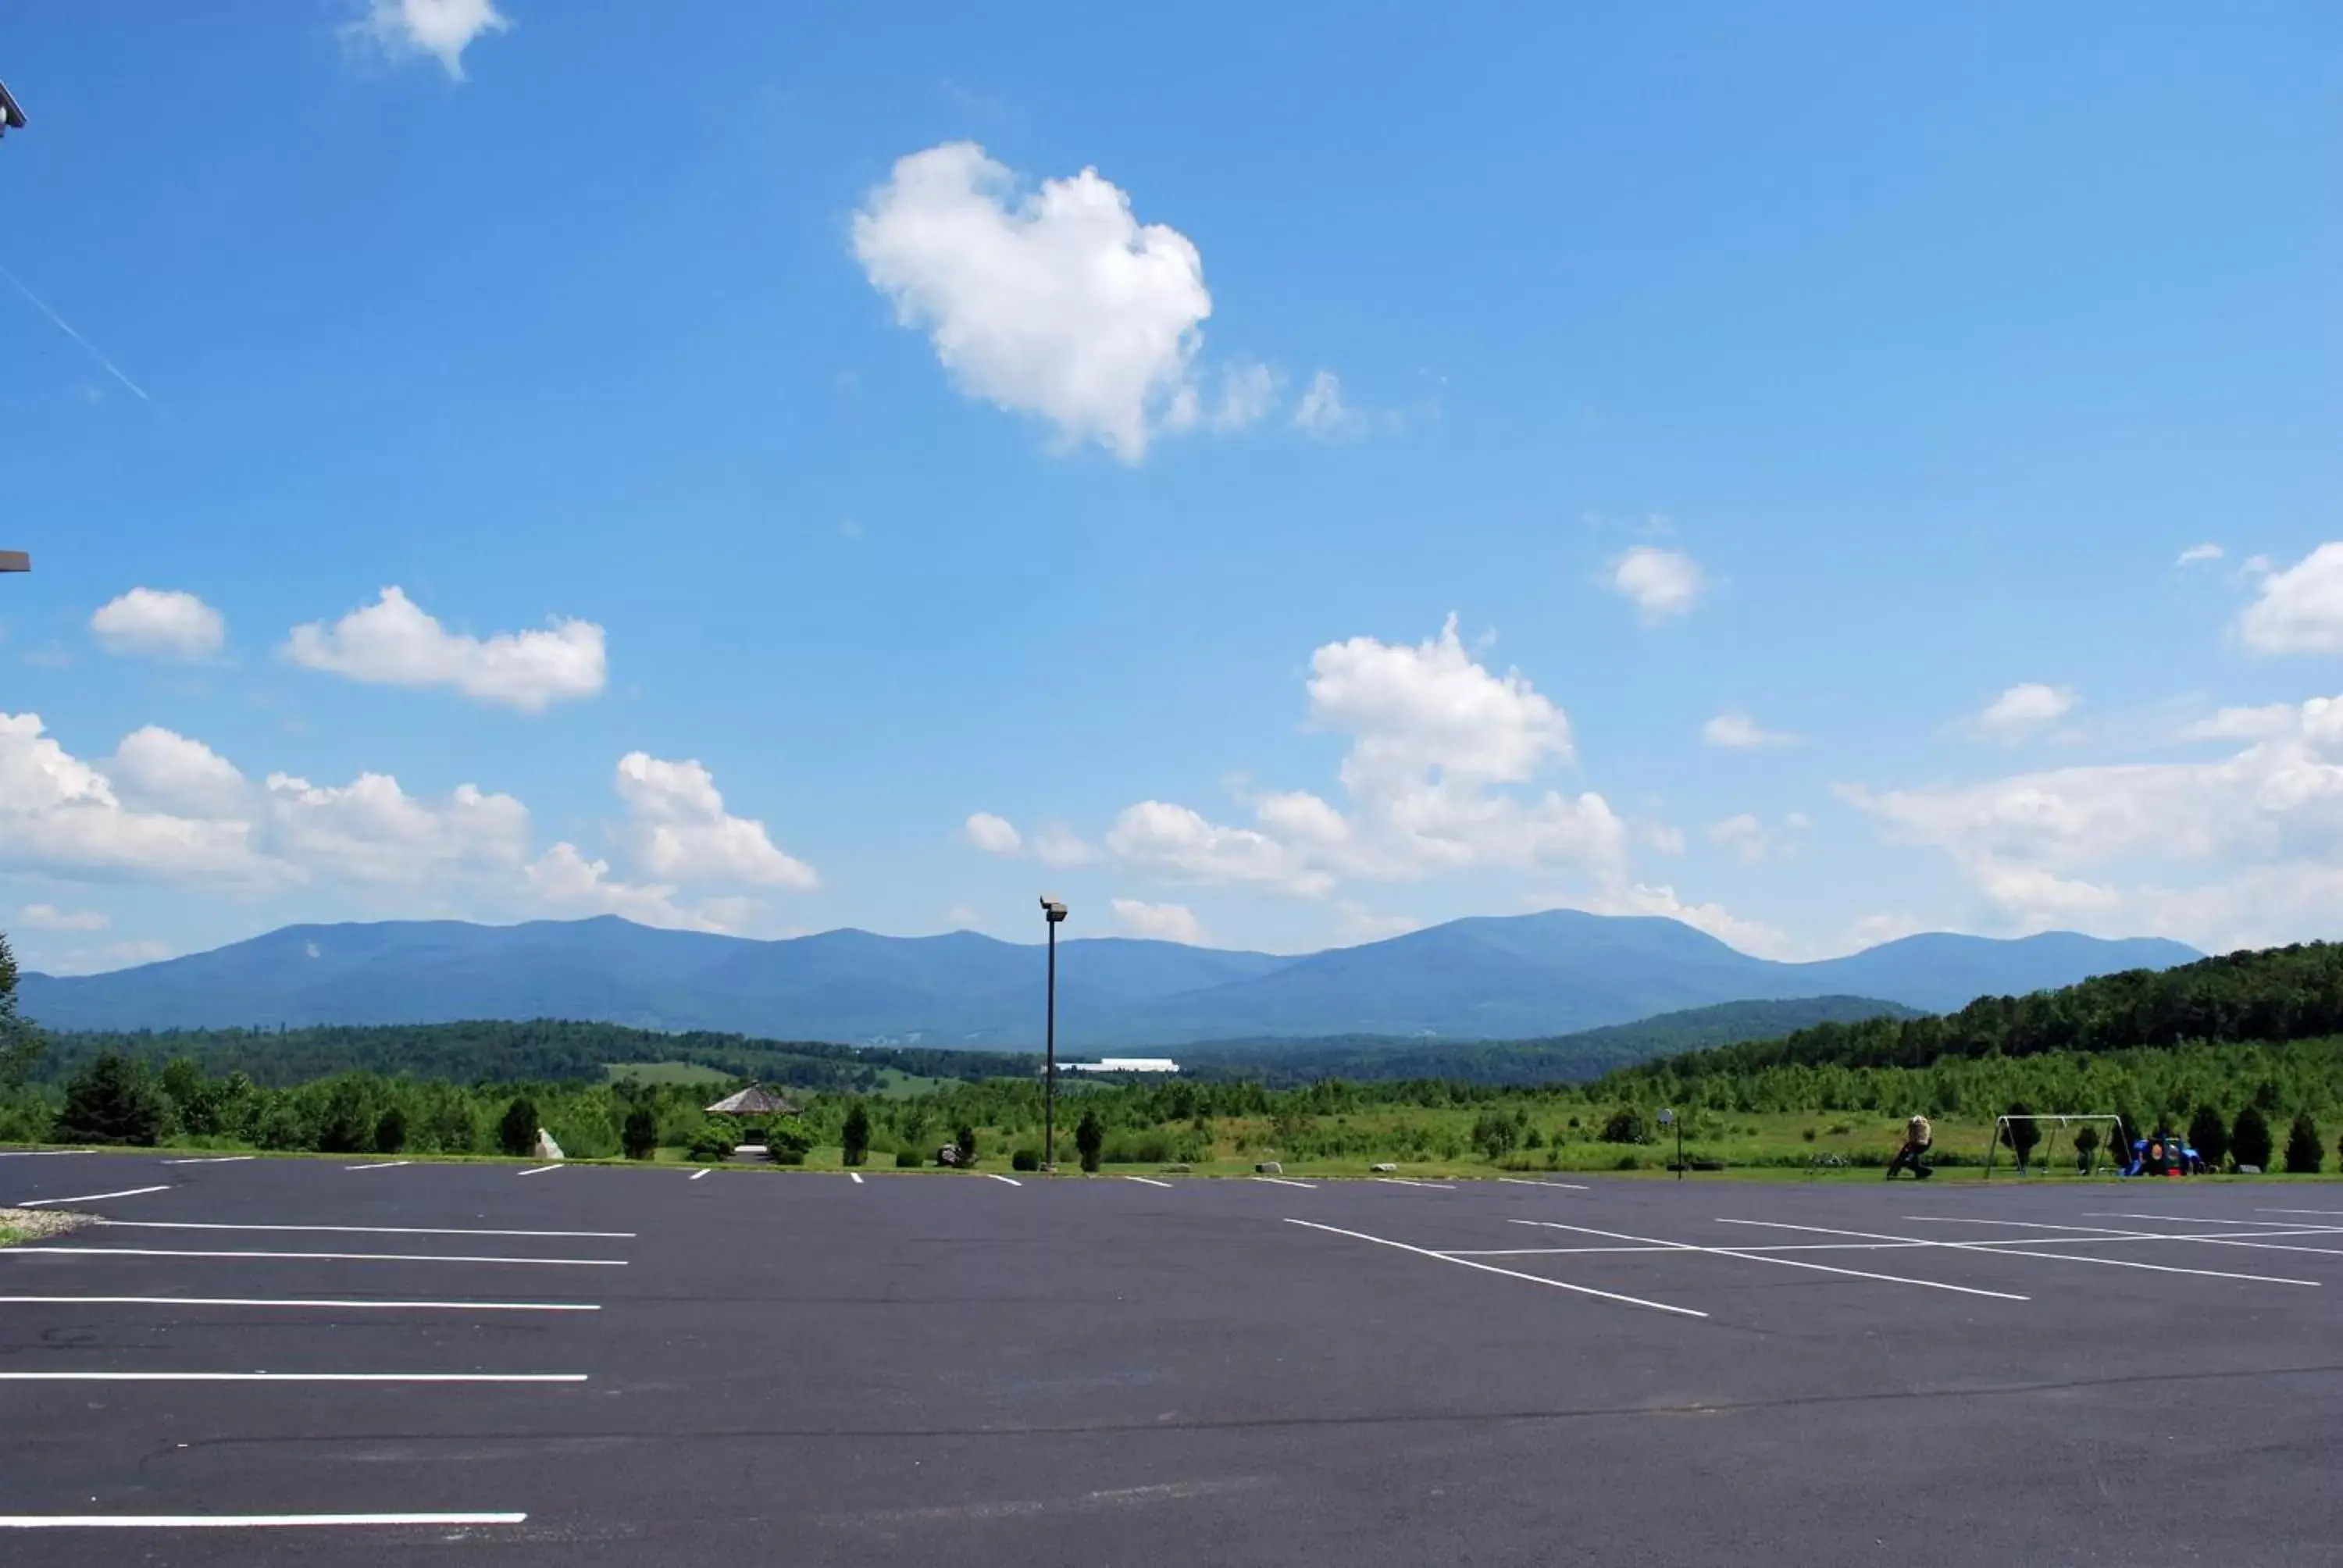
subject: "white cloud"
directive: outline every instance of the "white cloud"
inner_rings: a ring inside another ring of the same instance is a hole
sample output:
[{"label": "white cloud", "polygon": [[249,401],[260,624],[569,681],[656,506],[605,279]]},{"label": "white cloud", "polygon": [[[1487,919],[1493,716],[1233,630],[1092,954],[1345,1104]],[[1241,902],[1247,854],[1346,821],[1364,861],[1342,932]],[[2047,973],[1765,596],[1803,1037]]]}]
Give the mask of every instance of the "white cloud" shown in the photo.
[{"label": "white cloud", "polygon": [[226,633],[223,615],[194,594],[179,590],[157,590],[136,586],[95,611],[89,624],[100,645],[108,652],[192,660],[216,655],[225,645]]},{"label": "white cloud", "polygon": [[426,54],[438,60],[451,80],[463,80],[462,55],[469,45],[489,33],[508,31],[513,24],[496,9],[492,0],[367,0],[366,12],[347,25],[349,35],[371,43],[394,59]]},{"label": "white cloud", "polygon": [[1637,546],[1627,550],[1613,563],[1608,587],[1636,605],[1645,624],[1655,624],[1689,612],[1707,588],[1707,580],[1697,562],[1686,553],[1651,546]]},{"label": "white cloud", "polygon": [[2294,704],[2282,703],[2258,706],[2223,708],[2212,716],[2187,724],[2177,732],[2174,739],[2186,741],[2211,739],[2256,739],[2286,733],[2296,726],[2300,709]]},{"label": "white cloud", "polygon": [[2237,631],[2247,647],[2263,654],[2343,651],[2343,542],[2323,543],[2295,566],[2268,574],[2260,582],[2258,597],[2240,616]]},{"label": "white cloud", "polygon": [[1214,429],[1232,431],[1245,428],[1266,417],[1276,401],[1282,377],[1270,367],[1254,361],[1225,367],[1221,375],[1221,397],[1208,417]]},{"label": "white cloud", "polygon": [[713,907],[728,900],[710,900],[697,910],[686,909],[675,903],[676,887],[666,884],[631,884],[613,879],[607,859],[589,859],[570,842],[561,840],[525,869],[526,883],[539,903],[556,911],[613,914],[644,924],[672,929],[725,931],[737,930],[735,921],[717,918]]},{"label": "white cloud", "polygon": [[0,713],[0,867],[109,879],[252,878],[266,870],[247,822],[203,820],[126,806],[105,774],[69,753],[45,731],[39,715]]},{"label": "white cloud", "polygon": [[2205,542],[2191,546],[2182,550],[2176,558],[2175,565],[2182,568],[2204,562],[2222,559],[2227,552],[2218,543]]},{"label": "white cloud", "polygon": [[1098,849],[1061,825],[1051,824],[1044,827],[1036,836],[1032,843],[1034,857],[1045,865],[1056,869],[1091,863],[1101,857]]},{"label": "white cloud", "polygon": [[1795,852],[1797,837],[1810,826],[1809,819],[1800,813],[1790,813],[1778,825],[1769,826],[1753,813],[1741,813],[1710,824],[1704,831],[1711,841],[1732,850],[1744,863],[1755,864],[1770,859],[1785,859]]},{"label": "white cloud", "polygon": [[205,744],[150,724],[124,738],[106,772],[127,805],[202,819],[234,819],[249,806],[249,786],[240,771]]},{"label": "white cloud", "polygon": [[1013,825],[999,816],[984,812],[975,812],[965,819],[963,831],[969,844],[984,853],[1005,857],[1015,857],[1022,851],[1022,840]]},{"label": "white cloud", "polygon": [[628,834],[637,859],[654,878],[684,881],[702,880],[809,890],[820,885],[814,869],[777,849],[761,821],[735,817],[727,812],[709,771],[696,760],[666,761],[635,750],[619,760],[615,783],[632,817]]},{"label": "white cloud", "polygon": [[1717,714],[1704,723],[1701,739],[1709,746],[1728,749],[1758,749],[1792,744],[1796,739],[1795,735],[1765,729],[1748,715],[1729,711]]},{"label": "white cloud", "polygon": [[2217,950],[2343,921],[2343,699],[2316,699],[2300,705],[2284,733],[2258,716],[2258,739],[2227,758],[2208,762],[2085,766],[2024,774],[1963,787],[1882,791],[1848,788],[1845,798],[1878,819],[1895,839],[1942,849],[2006,925],[2075,925],[2105,931],[2161,931]]},{"label": "white cloud", "polygon": [[98,911],[67,911],[47,903],[34,903],[23,907],[18,913],[18,920],[25,928],[35,930],[87,932],[107,929],[111,923],[107,916]]},{"label": "white cloud", "polygon": [[1322,368],[1314,376],[1297,404],[1292,422],[1298,429],[1323,439],[1346,439],[1363,433],[1367,421],[1365,416],[1345,405],[1338,376]]},{"label": "white cloud", "polygon": [[1788,958],[1794,955],[1794,944],[1785,933],[1765,922],[1737,918],[1718,903],[1686,904],[1670,886],[1627,882],[1609,887],[1594,897],[1545,900],[1598,914],[1654,916],[1675,920],[1710,935],[1742,951],[1767,958]]},{"label": "white cloud", "polygon": [[1343,879],[1396,880],[1477,867],[1566,866],[1613,872],[1624,863],[1627,829],[1598,793],[1529,795],[1517,790],[1544,768],[1570,760],[1573,742],[1566,716],[1517,672],[1493,675],[1463,648],[1452,616],[1438,637],[1412,647],[1360,637],[1317,648],[1309,686],[1310,728],[1346,734],[1353,741],[1338,772],[1348,809],[1309,791],[1279,791],[1254,799],[1255,828],[1218,825],[1187,806],[1151,800],[1125,809],[1107,838],[1108,849],[1123,860],[1198,882],[1254,882],[1306,896],[1323,895]]},{"label": "white cloud", "polygon": [[942,145],[903,157],[853,217],[853,250],[870,283],[891,298],[900,325],[928,330],[938,357],[965,392],[1002,407],[1044,417],[1069,444],[1094,440],[1127,461],[1139,461],[1155,434],[1198,422],[1202,399],[1192,368],[1212,306],[1197,247],[1173,228],[1137,222],[1127,195],[1090,168],[1071,178],[1049,180],[1020,201],[1011,172],[971,142]]},{"label": "white cloud", "polygon": [[454,874],[518,870],[526,862],[530,835],[529,813],[518,799],[465,783],[438,801],[408,795],[393,776],[363,771],[347,786],[321,786],[281,771],[268,776],[263,809],[268,846],[305,874],[318,872],[361,882],[417,887]]},{"label": "white cloud", "polygon": [[1423,922],[1410,916],[1377,914],[1366,906],[1354,900],[1343,900],[1336,901],[1335,910],[1340,918],[1340,932],[1347,940],[1358,942],[1370,942],[1386,940],[1422,929]]},{"label": "white cloud", "polygon": [[1124,929],[1136,936],[1193,945],[1204,940],[1201,922],[1189,907],[1174,903],[1152,903],[1117,897],[1110,900],[1112,913]]},{"label": "white cloud", "polygon": [[1962,729],[1973,738],[2006,745],[2021,741],[2071,712],[2081,700],[2073,689],[2030,682],[2015,685],[2001,693],[1979,713],[1963,723]]},{"label": "white cloud", "polygon": [[529,712],[539,712],[553,702],[598,695],[607,680],[604,628],[581,619],[557,619],[548,629],[496,634],[485,639],[449,632],[394,586],[383,588],[377,603],[351,611],[329,628],[317,622],[295,628],[283,651],[293,663],[365,682],[411,687],[447,686],[475,699]]}]

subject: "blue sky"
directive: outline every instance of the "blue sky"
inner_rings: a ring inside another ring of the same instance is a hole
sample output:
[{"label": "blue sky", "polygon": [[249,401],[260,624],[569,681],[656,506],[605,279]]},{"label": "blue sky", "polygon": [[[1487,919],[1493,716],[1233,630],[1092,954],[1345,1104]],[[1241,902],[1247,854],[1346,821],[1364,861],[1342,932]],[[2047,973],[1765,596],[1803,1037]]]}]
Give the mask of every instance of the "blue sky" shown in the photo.
[{"label": "blue sky", "polygon": [[2334,935],[2342,920],[2343,444],[2343,23],[2328,6],[2085,5],[1922,16],[1870,7],[1430,8],[911,8],[253,0],[101,24],[70,6],[17,12],[0,33],[0,69],[32,120],[0,144],[0,545],[33,550],[35,572],[0,580],[0,921],[32,967],[88,970],[209,946],[295,920],[626,915],[768,936],[835,927],[1036,936],[1035,893],[1066,895],[1078,928],[1293,950],[1548,905],[1679,915],[1754,951],[1815,957],[1916,929],[2168,933],[2209,948]]}]

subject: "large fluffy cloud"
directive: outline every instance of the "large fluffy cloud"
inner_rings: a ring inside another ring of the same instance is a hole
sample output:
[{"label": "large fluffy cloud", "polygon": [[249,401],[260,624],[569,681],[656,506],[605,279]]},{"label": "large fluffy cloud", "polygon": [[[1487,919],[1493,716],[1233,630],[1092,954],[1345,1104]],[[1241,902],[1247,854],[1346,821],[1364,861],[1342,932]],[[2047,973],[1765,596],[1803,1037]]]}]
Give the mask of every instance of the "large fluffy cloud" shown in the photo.
[{"label": "large fluffy cloud", "polygon": [[451,79],[463,80],[462,55],[471,44],[488,33],[506,31],[513,25],[496,9],[492,0],[366,0],[364,12],[349,25],[350,35],[369,43],[394,58],[425,54],[437,60]]},{"label": "large fluffy cloud", "polygon": [[91,616],[90,628],[102,647],[109,652],[194,660],[218,653],[226,642],[225,617],[194,594],[180,590],[159,590],[136,586],[102,607]]},{"label": "large fluffy cloud", "polygon": [[1625,866],[1626,829],[1600,794],[1524,790],[1540,770],[1572,759],[1572,738],[1566,714],[1516,671],[1497,675],[1474,660],[1462,644],[1453,616],[1437,637],[1413,646],[1357,637],[1316,649],[1308,687],[1311,727],[1351,739],[1338,775],[1346,806],[1299,789],[1262,795],[1253,801],[1254,826],[1220,825],[1188,806],[1151,799],[1125,809],[1106,838],[1109,849],[1127,863],[1197,882],[1250,882],[1313,897],[1349,879],[1398,880],[1479,867],[1564,867],[1614,879]]},{"label": "large fluffy cloud", "polygon": [[536,713],[554,702],[598,695],[607,680],[605,638],[602,627],[579,619],[558,619],[548,629],[498,633],[485,639],[448,631],[395,586],[383,588],[377,602],[350,612],[330,626],[315,622],[294,628],[283,651],[292,663],[366,682],[412,687],[446,686],[478,699]]},{"label": "large fluffy cloud", "polygon": [[1123,929],[1137,936],[1195,945],[1204,939],[1201,922],[1189,907],[1175,903],[1154,903],[1121,898],[1111,899],[1111,913]]},{"label": "large fluffy cloud", "polygon": [[738,890],[807,890],[819,884],[813,869],[776,848],[762,823],[731,815],[703,765],[631,753],[618,762],[615,785],[628,814],[614,834],[637,879],[613,875],[609,864],[563,840],[533,858],[531,813],[517,797],[463,783],[440,797],[411,793],[388,773],[362,772],[347,784],[323,784],[279,771],[257,785],[202,742],[151,725],[126,737],[102,766],[75,758],[45,731],[38,716],[0,714],[0,871],[33,871],[66,881],[143,880],[262,894],[307,886],[337,889],[387,907],[482,914],[614,912],[655,924],[716,930],[754,921],[763,907]]},{"label": "large fluffy cloud", "polygon": [[819,877],[811,868],[774,846],[763,822],[729,814],[710,772],[696,760],[667,761],[637,750],[621,759],[617,769],[616,788],[631,812],[630,836],[639,862],[654,877],[679,881],[704,881],[806,890],[819,886]]},{"label": "large fluffy cloud", "polygon": [[1882,790],[1851,788],[1842,793],[1900,840],[1942,849],[2005,921],[2016,926],[2074,925],[2106,930],[2159,930],[2214,948],[2281,938],[2305,922],[2343,920],[2343,699],[2316,699],[2290,709],[2233,710],[2229,721],[2201,728],[2199,736],[2257,737],[2251,744],[2215,761],[2082,766],[2025,773],[1964,786]]},{"label": "large fluffy cloud", "polygon": [[2343,649],[2343,542],[2324,542],[2294,566],[2263,578],[2257,598],[2240,616],[2237,631],[2247,647],[2262,653],[2335,652]]},{"label": "large fluffy cloud", "polygon": [[[853,249],[870,283],[890,297],[902,325],[927,329],[940,360],[969,395],[1046,419],[1070,442],[1096,441],[1127,460],[1140,459],[1156,432],[1195,423],[1203,414],[1193,364],[1211,305],[1197,246],[1172,227],[1137,222],[1128,196],[1090,168],[1018,197],[1012,173],[971,142],[932,147],[898,161],[888,182],[872,192],[853,220]],[[1222,407],[1241,419],[1267,407],[1257,382],[1232,387]]]}]

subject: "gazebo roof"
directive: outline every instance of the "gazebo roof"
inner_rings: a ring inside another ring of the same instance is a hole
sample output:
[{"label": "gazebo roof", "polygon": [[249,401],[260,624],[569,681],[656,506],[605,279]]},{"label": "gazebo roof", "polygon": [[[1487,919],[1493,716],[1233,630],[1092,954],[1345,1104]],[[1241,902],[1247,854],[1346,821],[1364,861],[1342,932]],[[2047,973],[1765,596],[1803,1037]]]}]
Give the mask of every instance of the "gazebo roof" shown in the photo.
[{"label": "gazebo roof", "polygon": [[794,1105],[760,1084],[752,1085],[706,1108],[708,1113],[748,1116],[798,1115],[799,1111]]}]

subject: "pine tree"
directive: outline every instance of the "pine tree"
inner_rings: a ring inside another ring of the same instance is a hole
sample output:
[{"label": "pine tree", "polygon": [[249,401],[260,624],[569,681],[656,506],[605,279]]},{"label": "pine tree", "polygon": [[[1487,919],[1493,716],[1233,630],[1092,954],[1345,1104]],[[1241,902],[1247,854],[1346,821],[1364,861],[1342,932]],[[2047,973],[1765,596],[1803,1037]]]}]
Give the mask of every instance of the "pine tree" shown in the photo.
[{"label": "pine tree", "polygon": [[2322,1168],[2324,1151],[2317,1125],[2309,1111],[2306,1110],[2298,1113],[2291,1126],[2284,1157],[2286,1171],[2290,1173],[2315,1174]]},{"label": "pine tree", "polygon": [[534,1151],[539,1125],[538,1109],[528,1096],[520,1096],[512,1101],[500,1121],[498,1131],[499,1147],[505,1154],[525,1158]]},{"label": "pine tree", "polygon": [[2227,1124],[2218,1111],[2208,1104],[2199,1104],[2190,1121],[2188,1130],[2188,1141],[2210,1170],[2220,1170],[2228,1152],[2229,1139]]},{"label": "pine tree", "polygon": [[658,1126],[656,1117],[648,1107],[639,1105],[628,1114],[621,1133],[622,1149],[628,1159],[639,1161],[651,1159],[656,1151],[658,1141]]},{"label": "pine tree", "polygon": [[1086,1108],[1076,1130],[1076,1142],[1082,1171],[1094,1173],[1100,1169],[1103,1141],[1103,1127],[1094,1110]]},{"label": "pine tree", "polygon": [[166,1118],[164,1102],[142,1066],[110,1051],[97,1056],[67,1087],[65,1104],[57,1120],[56,1131],[61,1142],[153,1146],[161,1136]]},{"label": "pine tree", "polygon": [[2229,1142],[2229,1152],[2238,1167],[2252,1166],[2259,1170],[2268,1170],[2272,1146],[2272,1136],[2261,1107],[2250,1102],[2239,1111],[2234,1122]]},{"label": "pine tree", "polygon": [[859,1166],[864,1163],[868,1154],[870,1137],[870,1120],[865,1105],[858,1099],[844,1118],[841,1133],[843,1164],[850,1166]]}]

